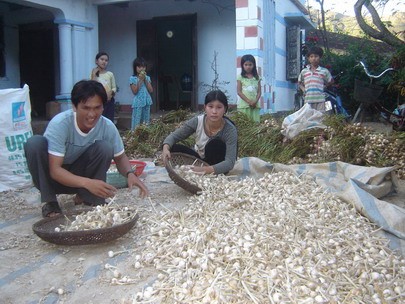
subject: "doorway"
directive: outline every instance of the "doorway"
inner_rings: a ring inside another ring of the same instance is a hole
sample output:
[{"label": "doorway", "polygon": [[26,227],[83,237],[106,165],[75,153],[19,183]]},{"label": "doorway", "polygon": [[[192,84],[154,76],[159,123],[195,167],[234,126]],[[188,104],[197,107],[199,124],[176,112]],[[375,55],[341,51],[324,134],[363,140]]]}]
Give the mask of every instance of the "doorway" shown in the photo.
[{"label": "doorway", "polygon": [[42,117],[46,117],[46,103],[55,98],[55,77],[54,54],[54,26],[52,22],[40,22],[26,25],[20,25],[19,30],[19,43],[20,79],[21,85],[28,84],[30,91],[30,97],[32,112],[32,116]]},{"label": "doorway", "polygon": [[196,98],[196,47],[195,43],[196,19],[196,14],[192,15],[169,17],[158,17],[151,20],[143,20],[137,22],[137,52],[138,56],[144,57],[148,65],[148,72],[151,76],[154,87],[152,112],[175,110],[181,108],[195,110],[197,109]]}]

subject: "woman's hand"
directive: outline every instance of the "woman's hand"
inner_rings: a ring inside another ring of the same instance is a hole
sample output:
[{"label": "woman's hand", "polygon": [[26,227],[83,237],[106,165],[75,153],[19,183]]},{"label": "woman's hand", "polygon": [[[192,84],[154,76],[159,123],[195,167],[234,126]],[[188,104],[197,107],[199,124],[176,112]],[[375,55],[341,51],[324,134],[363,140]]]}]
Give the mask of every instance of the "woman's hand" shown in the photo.
[{"label": "woman's hand", "polygon": [[169,145],[165,144],[164,143],[162,150],[162,154],[161,156],[164,163],[167,160],[171,158],[170,149]]},{"label": "woman's hand", "polygon": [[211,166],[192,166],[191,168],[193,172],[204,175],[205,174],[209,174],[214,173],[214,168]]},{"label": "woman's hand", "polygon": [[96,79],[99,75],[100,70],[98,66],[92,69],[92,71],[91,76],[92,74],[92,80]]},{"label": "woman's hand", "polygon": [[113,92],[112,91],[108,91],[107,94],[107,101],[110,102],[113,96]]},{"label": "woman's hand", "polygon": [[147,75],[145,71],[141,71],[138,75],[139,80],[144,81],[145,81],[146,77],[146,75]]}]

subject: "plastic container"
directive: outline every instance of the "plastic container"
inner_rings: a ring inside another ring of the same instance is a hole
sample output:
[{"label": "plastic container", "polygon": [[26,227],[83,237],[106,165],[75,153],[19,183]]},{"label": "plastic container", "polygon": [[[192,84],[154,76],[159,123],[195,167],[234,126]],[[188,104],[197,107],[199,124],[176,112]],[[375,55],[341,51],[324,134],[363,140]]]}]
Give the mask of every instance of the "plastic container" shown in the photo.
[{"label": "plastic container", "polygon": [[[112,161],[109,171],[107,173],[107,183],[117,188],[124,188],[128,186],[127,182],[127,178],[121,175],[118,171],[116,167],[116,165],[114,161]],[[136,160],[131,160],[129,161],[135,173],[136,176],[140,176],[143,172],[145,167],[146,167],[146,163],[142,161]]]}]

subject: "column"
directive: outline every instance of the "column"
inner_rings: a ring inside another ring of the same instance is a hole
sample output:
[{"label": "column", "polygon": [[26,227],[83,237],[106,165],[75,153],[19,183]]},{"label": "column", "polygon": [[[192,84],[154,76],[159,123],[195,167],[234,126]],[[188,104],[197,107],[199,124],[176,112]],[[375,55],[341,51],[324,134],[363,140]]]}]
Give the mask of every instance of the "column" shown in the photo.
[{"label": "column", "polygon": [[69,99],[71,90],[73,85],[73,73],[72,40],[72,25],[65,23],[63,23],[58,25],[59,33],[59,46],[60,68],[60,95],[56,96],[56,99]]},{"label": "column", "polygon": [[86,69],[87,65],[86,48],[86,27],[78,25],[73,25],[72,30],[72,39],[73,61],[73,82],[75,83],[80,80],[84,79],[88,79],[91,71]]}]

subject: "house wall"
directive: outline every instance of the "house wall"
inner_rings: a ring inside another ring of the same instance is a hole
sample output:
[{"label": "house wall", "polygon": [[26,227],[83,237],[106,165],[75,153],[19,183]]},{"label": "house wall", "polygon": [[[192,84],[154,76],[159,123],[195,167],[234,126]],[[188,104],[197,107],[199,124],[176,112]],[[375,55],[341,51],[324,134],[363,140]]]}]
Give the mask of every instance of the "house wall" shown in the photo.
[{"label": "house wall", "polygon": [[[88,72],[91,68],[94,62],[93,56],[98,48],[98,16],[97,7],[91,4],[91,1],[61,0],[38,0],[34,1],[16,0],[17,1],[9,1],[26,7],[18,10],[10,11],[6,3],[0,3],[0,14],[4,19],[4,28],[6,51],[5,57],[6,61],[6,77],[0,79],[0,89],[20,87],[19,48],[19,34],[18,27],[19,25],[50,20],[55,23],[56,28],[67,24],[71,27],[72,45],[76,50],[72,50],[73,57],[68,63],[73,69],[72,80],[68,83],[73,83],[81,79],[88,77]],[[59,77],[59,61],[55,62],[56,72],[55,82],[56,94],[57,96],[60,92],[61,79]],[[60,59],[60,52],[55,56]]]},{"label": "house wall", "polygon": [[[211,67],[215,50],[218,54],[217,58],[219,81],[230,82],[221,88],[226,91],[230,97],[230,103],[236,103],[236,91],[235,60],[236,56],[235,45],[236,41],[235,24],[235,13],[234,0],[228,0],[218,1],[219,5],[215,6],[210,3],[167,0],[145,2],[130,2],[127,7],[110,5],[99,7],[99,42],[100,50],[106,51],[110,56],[109,69],[114,73],[119,90],[115,99],[122,104],[132,104],[133,95],[129,86],[129,78],[132,74],[132,62],[136,55],[136,21],[152,19],[154,17],[174,16],[197,13],[197,35],[198,83],[211,84],[214,77],[214,72]],[[203,104],[205,95],[199,86],[198,93],[198,103]]]},{"label": "house wall", "polygon": [[275,96],[275,111],[285,111],[293,108],[295,89],[296,91],[296,84],[286,80],[286,60],[287,56],[286,43],[286,29],[288,25],[284,18],[284,16],[291,14],[293,12],[297,12],[297,8],[293,3],[293,1],[276,1],[276,5],[275,28],[276,32],[275,37],[275,64],[276,80],[274,84],[276,93]]},{"label": "house wall", "polygon": [[[175,16],[186,14],[197,14],[197,48],[198,84],[212,84],[214,73],[211,68],[214,52],[218,53],[217,60],[220,82],[230,82],[222,87],[230,97],[230,104],[237,104],[236,77],[237,58],[240,53],[236,47],[238,34],[236,27],[236,5],[247,0],[178,1],[174,0],[134,1],[127,2],[108,0],[40,0],[32,1],[16,0],[11,2],[28,6],[23,11],[8,13],[0,3],[0,14],[4,16],[5,23],[6,63],[7,77],[0,79],[0,88],[20,87],[18,52],[18,25],[41,20],[52,20],[60,30],[61,25],[70,24],[72,32],[72,82],[88,77],[91,69],[94,65],[94,56],[100,50],[106,50],[110,55],[109,69],[115,73],[120,90],[117,95],[117,101],[123,104],[131,104],[133,96],[128,84],[129,77],[132,73],[132,61],[136,56],[136,20],[149,20],[154,17]],[[265,67],[274,62],[271,73],[262,70],[262,75],[267,75],[263,91],[267,93],[262,103],[266,111],[277,112],[291,109],[296,85],[286,80],[286,23],[284,16],[299,12],[293,0],[286,1],[248,0],[260,8],[263,15],[263,6],[273,2],[275,6],[274,33],[271,43],[259,40],[271,34],[263,31],[269,18],[264,16],[257,22],[259,39],[255,37],[259,66]],[[61,79],[54,80],[57,90],[61,83],[66,88],[72,86],[65,80],[64,71],[60,71]],[[205,93],[199,86],[198,101],[202,105]],[[118,5],[105,5],[114,2]],[[270,51],[273,55],[268,56]]]},{"label": "house wall", "polygon": [[6,46],[5,58],[6,68],[6,76],[1,78],[0,79],[0,89],[12,88],[16,88],[20,87],[20,77],[18,57],[19,48],[18,47],[18,28],[14,22],[12,22],[7,6],[0,4],[0,14],[3,18],[4,26],[4,43]]}]

